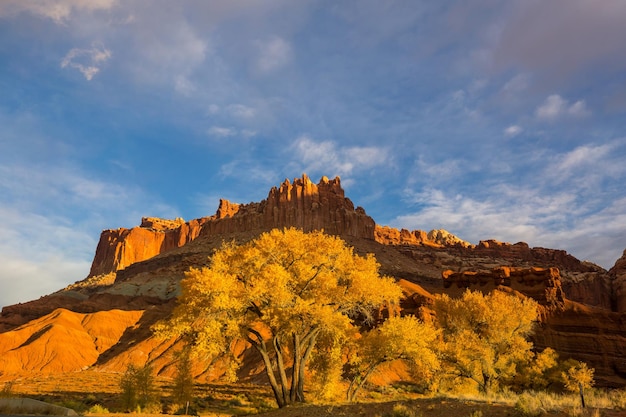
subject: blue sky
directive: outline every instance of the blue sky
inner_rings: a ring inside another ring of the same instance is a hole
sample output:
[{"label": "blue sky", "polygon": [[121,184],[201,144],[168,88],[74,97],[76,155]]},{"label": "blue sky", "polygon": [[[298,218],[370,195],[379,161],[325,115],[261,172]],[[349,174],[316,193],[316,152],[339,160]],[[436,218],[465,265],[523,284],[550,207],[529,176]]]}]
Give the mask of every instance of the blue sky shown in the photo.
[{"label": "blue sky", "polygon": [[489,238],[560,249],[609,269],[626,247],[626,24],[626,3],[622,0],[320,1],[260,0],[198,1],[134,0],[2,0],[0,10],[0,306],[26,301],[59,289],[86,276],[102,229],[136,226],[144,216],[191,219],[214,214],[220,197],[241,203],[263,200],[271,187],[306,172],[316,183],[321,176],[340,176],[347,195],[380,224],[419,230],[445,229],[472,243]]}]

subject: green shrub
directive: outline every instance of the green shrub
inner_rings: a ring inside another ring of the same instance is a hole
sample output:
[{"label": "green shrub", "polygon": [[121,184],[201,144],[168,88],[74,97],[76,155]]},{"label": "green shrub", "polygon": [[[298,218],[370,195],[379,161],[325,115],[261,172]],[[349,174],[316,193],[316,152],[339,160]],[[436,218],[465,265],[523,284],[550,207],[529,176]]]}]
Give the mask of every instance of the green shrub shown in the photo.
[{"label": "green shrub", "polygon": [[383,416],[386,417],[420,417],[414,412],[416,411],[412,410],[405,405],[401,404],[395,404],[393,408],[391,413],[387,413]]},{"label": "green shrub", "polygon": [[14,381],[6,381],[3,387],[0,391],[0,398],[14,397],[13,396],[13,389]]},{"label": "green shrub", "polygon": [[96,404],[92,406],[87,410],[88,415],[89,414],[109,414],[109,410],[105,407],[99,404]]}]

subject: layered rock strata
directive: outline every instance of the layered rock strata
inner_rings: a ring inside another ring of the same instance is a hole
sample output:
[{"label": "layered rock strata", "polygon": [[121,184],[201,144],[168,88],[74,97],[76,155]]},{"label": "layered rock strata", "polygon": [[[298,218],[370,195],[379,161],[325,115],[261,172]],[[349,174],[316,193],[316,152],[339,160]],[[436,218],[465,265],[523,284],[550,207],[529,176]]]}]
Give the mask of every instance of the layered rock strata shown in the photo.
[{"label": "layered rock strata", "polygon": [[560,274],[558,268],[514,268],[506,266],[502,266],[489,271],[470,271],[456,272],[446,269],[442,274],[444,288],[453,292],[454,288],[459,290],[472,289],[487,293],[501,286],[510,288],[536,300],[540,304],[554,310],[563,310],[565,303],[565,296],[561,284]]},{"label": "layered rock strata", "polygon": [[375,221],[360,207],[356,207],[344,194],[339,177],[331,180],[324,176],[316,186],[307,176],[303,176],[292,181],[286,180],[278,187],[273,187],[265,200],[258,203],[238,204],[222,199],[215,215],[185,222],[181,219],[171,220],[144,218],[140,226],[130,229],[103,230],[100,238],[89,276],[95,276],[117,271],[160,254],[182,246],[201,236],[219,235],[257,231],[267,231],[275,228],[296,227],[305,231],[322,230],[329,234],[370,239],[374,239]]},{"label": "layered rock strata", "polygon": [[616,261],[615,265],[610,269],[608,274],[610,279],[613,297],[612,302],[613,309],[618,312],[626,313],[626,250],[624,250],[622,257]]}]

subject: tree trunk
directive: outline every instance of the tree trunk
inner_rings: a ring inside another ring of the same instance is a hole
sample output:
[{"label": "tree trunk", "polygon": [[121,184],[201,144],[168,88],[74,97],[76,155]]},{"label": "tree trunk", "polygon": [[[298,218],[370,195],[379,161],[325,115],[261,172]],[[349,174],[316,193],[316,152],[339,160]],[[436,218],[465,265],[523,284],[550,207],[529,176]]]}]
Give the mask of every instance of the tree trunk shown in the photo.
[{"label": "tree trunk", "polygon": [[292,369],[292,376],[290,394],[290,400],[295,403],[298,400],[297,395],[300,382],[300,375],[299,370],[302,362],[300,341],[300,337],[295,332],[292,334],[293,352],[293,357],[294,359]]},{"label": "tree trunk", "polygon": [[[356,396],[356,395],[376,368],[385,361],[380,361],[371,365],[366,371],[364,375],[361,378],[360,375],[355,376],[348,389],[348,393],[347,396],[349,401],[352,402]],[[356,381],[360,376],[359,384],[354,385]]]},{"label": "tree trunk", "polygon": [[278,407],[281,408],[286,405],[284,400],[272,369],[272,364],[269,355],[267,351],[267,347],[259,332],[252,329],[248,329],[249,332],[253,334],[256,338],[256,340],[249,336],[247,338],[250,343],[254,346],[261,355],[265,366],[266,374],[268,377],[269,382],[277,403]]},{"label": "tree trunk", "polygon": [[315,345],[317,336],[321,330],[318,328],[314,328],[307,335],[303,340],[303,345],[306,344],[307,345],[306,350],[303,355],[299,363],[298,376],[297,400],[301,402],[305,402],[304,391],[304,381],[306,364]]},{"label": "tree trunk", "polygon": [[274,348],[275,348],[277,365],[280,379],[281,389],[284,404],[289,404],[292,402],[289,394],[287,391],[288,382],[285,369],[282,348],[278,336],[274,336],[273,340]]}]

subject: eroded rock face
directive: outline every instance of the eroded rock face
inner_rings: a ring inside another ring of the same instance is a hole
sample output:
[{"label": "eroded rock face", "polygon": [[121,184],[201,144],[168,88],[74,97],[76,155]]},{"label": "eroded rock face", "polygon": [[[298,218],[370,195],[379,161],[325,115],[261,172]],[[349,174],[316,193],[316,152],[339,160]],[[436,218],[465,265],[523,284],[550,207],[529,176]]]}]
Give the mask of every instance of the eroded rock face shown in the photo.
[{"label": "eroded rock face", "polygon": [[355,208],[352,202],[345,196],[338,177],[332,180],[323,177],[316,186],[307,176],[303,176],[292,181],[286,180],[278,187],[273,187],[265,200],[258,203],[238,204],[222,199],[215,215],[186,222],[181,219],[171,220],[152,218],[143,218],[140,226],[130,229],[104,230],[101,235],[89,276],[101,275],[123,269],[130,265],[153,257],[164,252],[183,246],[200,236],[256,231],[267,231],[275,228],[296,227],[305,231],[322,230],[330,234],[370,239],[374,239],[375,221],[360,207]]},{"label": "eroded rock face", "polygon": [[624,250],[622,257],[616,261],[615,265],[609,270],[609,276],[611,283],[613,295],[613,306],[615,311],[625,313],[626,311],[626,250]]},{"label": "eroded rock face", "polygon": [[501,286],[510,288],[534,299],[542,305],[552,309],[564,309],[565,297],[562,289],[560,274],[558,268],[515,268],[504,266],[489,271],[470,271],[456,272],[449,270],[443,271],[442,275],[444,288],[452,290],[455,288],[461,290],[470,289],[488,293]]},{"label": "eroded rock face", "polygon": [[442,229],[434,230],[427,232],[420,230],[410,231],[406,229],[397,229],[386,226],[381,226],[375,225],[375,241],[388,245],[421,245],[433,247],[454,247],[456,246],[466,248],[474,247],[473,245]]},{"label": "eroded rock face", "polygon": [[316,186],[307,176],[303,176],[292,181],[286,180],[278,187],[273,187],[265,200],[258,203],[236,204],[221,199],[217,213],[203,226],[202,235],[208,235],[234,233],[245,231],[266,231],[274,228],[295,227],[304,231],[323,230],[329,234],[370,239],[374,239],[375,221],[360,207],[355,208],[353,203],[344,194],[339,177],[331,180],[324,176]]},{"label": "eroded rock face", "polygon": [[143,261],[166,251],[182,246],[196,238],[199,234],[203,224],[208,220],[204,218],[185,222],[181,219],[173,220],[168,220],[153,218],[143,218],[140,226],[129,229],[123,228],[112,230],[104,230],[101,235],[90,271],[89,276],[102,275],[122,269],[137,262]]},{"label": "eroded rock face", "polygon": [[487,271],[473,271],[455,272],[448,270],[442,273],[444,287],[449,294],[459,293],[467,288],[487,293],[497,288],[509,289],[535,299],[539,304],[539,324],[531,339],[538,351],[550,347],[557,351],[562,359],[572,358],[583,361],[596,370],[596,379],[600,386],[619,387],[624,386],[626,373],[626,346],[623,341],[626,340],[626,323],[623,315],[603,308],[594,307],[568,300],[561,284],[561,277],[558,268],[519,268],[502,267]]}]

